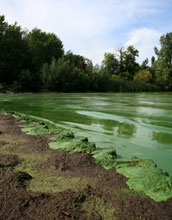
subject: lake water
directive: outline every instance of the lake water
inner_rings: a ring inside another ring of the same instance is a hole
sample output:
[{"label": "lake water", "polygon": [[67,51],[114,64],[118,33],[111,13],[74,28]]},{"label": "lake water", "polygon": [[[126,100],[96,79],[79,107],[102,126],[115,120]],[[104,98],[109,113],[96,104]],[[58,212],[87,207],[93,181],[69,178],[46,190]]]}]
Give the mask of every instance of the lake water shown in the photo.
[{"label": "lake water", "polygon": [[16,111],[18,112],[41,117],[52,121],[61,127],[69,128],[77,135],[87,136],[89,140],[95,142],[98,147],[107,147],[112,146],[116,148],[118,155],[125,157],[131,157],[135,156],[141,158],[152,158],[158,166],[169,173],[172,177],[172,93],[100,93],[90,94],[86,93],[78,94],[63,94],[51,93],[49,94],[32,94],[10,95],[0,95],[0,109]]}]

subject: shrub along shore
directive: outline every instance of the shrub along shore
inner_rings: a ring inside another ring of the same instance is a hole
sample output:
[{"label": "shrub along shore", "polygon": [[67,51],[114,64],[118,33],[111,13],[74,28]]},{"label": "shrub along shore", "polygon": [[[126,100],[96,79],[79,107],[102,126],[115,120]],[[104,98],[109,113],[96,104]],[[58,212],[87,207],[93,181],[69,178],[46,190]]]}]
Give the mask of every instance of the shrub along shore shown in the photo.
[{"label": "shrub along shore", "polygon": [[62,41],[53,33],[47,33],[37,28],[30,31],[24,29],[16,23],[10,24],[5,20],[5,16],[1,15],[0,18],[0,86],[0,92],[10,91],[17,92],[36,92],[43,91],[66,92],[143,92],[166,91],[172,91],[172,56],[170,52],[172,47],[172,33],[168,33],[160,37],[160,49],[155,48],[155,57],[153,56],[150,61],[145,56],[145,60],[140,64],[137,60],[139,56],[139,51],[132,45],[126,47],[122,46],[115,51],[115,53],[105,53],[101,64],[94,65],[91,60],[81,55],[75,54],[70,51],[65,52]]}]

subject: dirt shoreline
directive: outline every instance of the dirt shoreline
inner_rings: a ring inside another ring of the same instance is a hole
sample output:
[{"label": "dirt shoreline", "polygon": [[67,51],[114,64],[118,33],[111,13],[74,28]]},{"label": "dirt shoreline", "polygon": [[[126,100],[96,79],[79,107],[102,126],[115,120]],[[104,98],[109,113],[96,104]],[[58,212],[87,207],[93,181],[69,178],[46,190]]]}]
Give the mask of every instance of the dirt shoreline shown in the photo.
[{"label": "dirt shoreline", "polygon": [[94,160],[89,154],[83,153],[77,153],[71,154],[65,151],[57,151],[50,149],[48,145],[51,135],[28,135],[21,131],[19,125],[21,122],[10,115],[4,115],[0,114],[0,205],[0,220],[17,220],[15,219],[26,220],[58,220],[62,219],[93,220],[110,219],[135,220],[139,219],[172,220],[172,198],[164,202],[156,202],[144,195],[141,195],[130,190],[126,184],[127,178],[119,174],[113,169],[106,171],[100,164],[96,164]]}]

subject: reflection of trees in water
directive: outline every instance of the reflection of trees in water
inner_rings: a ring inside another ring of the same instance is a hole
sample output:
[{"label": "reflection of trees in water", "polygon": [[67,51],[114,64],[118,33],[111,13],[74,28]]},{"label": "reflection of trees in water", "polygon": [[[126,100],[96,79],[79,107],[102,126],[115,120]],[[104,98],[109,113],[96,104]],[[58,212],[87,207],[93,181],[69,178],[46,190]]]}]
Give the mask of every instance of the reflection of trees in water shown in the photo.
[{"label": "reflection of trees in water", "polygon": [[102,126],[104,130],[113,131],[114,129],[115,126],[116,128],[119,124],[119,122],[111,120],[100,120],[99,122]]},{"label": "reflection of trees in water", "polygon": [[124,123],[120,123],[118,127],[118,136],[126,136],[127,138],[131,138],[136,132],[136,126],[133,124]]},{"label": "reflection of trees in water", "polygon": [[159,142],[157,143],[166,144],[172,144],[172,134],[171,134],[160,132],[156,133],[158,132],[153,132],[152,135],[152,140]]},{"label": "reflection of trees in water", "polygon": [[115,136],[124,136],[128,138],[131,138],[136,132],[136,126],[134,124],[122,123],[116,121],[108,120],[103,120],[102,122],[101,120],[102,127],[106,130],[108,130],[113,131]]}]

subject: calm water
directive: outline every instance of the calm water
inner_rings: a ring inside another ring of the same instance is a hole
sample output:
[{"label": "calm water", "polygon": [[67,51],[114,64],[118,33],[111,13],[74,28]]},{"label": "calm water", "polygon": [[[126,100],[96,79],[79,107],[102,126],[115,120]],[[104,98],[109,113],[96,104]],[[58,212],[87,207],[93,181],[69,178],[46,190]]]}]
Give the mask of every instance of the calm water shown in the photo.
[{"label": "calm water", "polygon": [[129,157],[136,156],[142,158],[150,158],[154,160],[159,167],[167,171],[172,175],[172,93],[140,93],[136,94],[130,93],[119,93],[89,94],[57,94],[39,94],[5,95],[0,95],[0,109],[11,110],[32,115],[37,116],[51,120],[59,126],[72,129],[76,135],[83,135],[89,137],[89,140],[96,142],[97,146],[104,147],[114,146],[117,150],[118,154],[124,157]]}]

